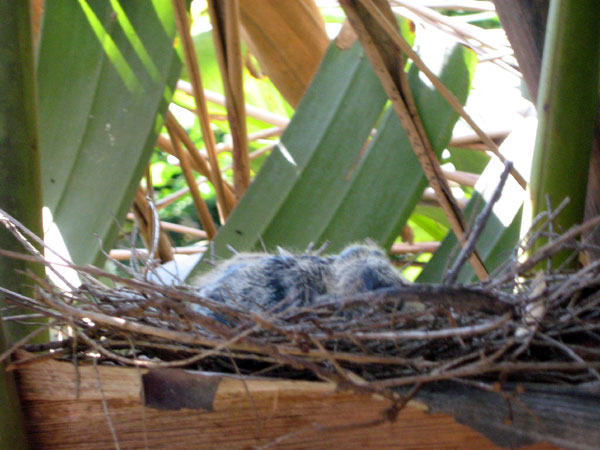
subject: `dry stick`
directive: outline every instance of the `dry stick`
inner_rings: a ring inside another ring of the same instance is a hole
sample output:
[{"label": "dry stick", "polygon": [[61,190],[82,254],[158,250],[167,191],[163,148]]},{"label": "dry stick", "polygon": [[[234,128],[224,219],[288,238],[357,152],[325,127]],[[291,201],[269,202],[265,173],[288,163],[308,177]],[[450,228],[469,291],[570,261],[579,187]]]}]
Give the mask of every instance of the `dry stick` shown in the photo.
[{"label": "dry stick", "polygon": [[37,319],[47,317],[42,314],[38,313],[27,313],[25,314],[9,315],[5,315],[0,319],[3,321],[26,321],[30,319]]},{"label": "dry stick", "polygon": [[[156,202],[156,206],[159,210],[174,202],[183,196],[189,193],[189,188],[185,187],[167,196]],[[175,156],[175,152],[169,139],[165,138],[162,143],[157,144],[161,149]],[[254,151],[250,155],[250,160],[254,159],[271,150],[275,146],[273,144]],[[234,199],[233,191],[230,185],[226,182],[224,182],[226,195]],[[249,139],[251,140],[260,133],[250,134]],[[206,179],[202,179],[196,182],[199,184],[209,181]],[[169,148],[167,149],[164,144],[168,141]],[[228,170],[230,167],[225,167],[222,171]]]},{"label": "dry stick", "polygon": [[[471,145],[480,144],[481,138],[474,132],[469,133],[465,132],[452,136],[448,144],[449,147],[456,147],[467,148]],[[485,133],[489,138],[495,141],[502,141],[506,139],[511,132],[512,132],[513,128],[508,128],[503,127],[497,128],[488,129]]]},{"label": "dry stick", "polygon": [[[195,146],[193,142],[183,127],[172,113],[169,111],[166,118],[166,123],[172,128],[173,132],[179,139],[187,149],[192,159],[196,171],[207,178],[212,182],[212,173],[208,163],[206,161]],[[164,138],[166,142],[164,144],[168,143],[172,147],[169,149],[164,149],[175,156],[175,150],[172,146],[172,142],[168,139]]]},{"label": "dry stick", "polygon": [[[114,249],[109,252],[108,256],[112,259],[116,261],[120,261],[129,260],[132,253],[143,256],[147,255],[147,249],[142,249],[138,248],[133,250],[121,249]],[[192,255],[200,253],[204,253],[206,250],[206,246],[188,246],[186,247],[174,247],[172,252],[176,255]]]},{"label": "dry stick", "polygon": [[154,197],[154,193],[152,177],[151,168],[151,164],[147,164],[146,169],[144,176],[146,183],[147,190],[148,194],[149,197],[153,199]]},{"label": "dry stick", "polygon": [[[207,236],[205,231],[200,229],[170,222],[160,221],[160,228],[166,230],[171,231],[182,234],[188,234],[204,239],[206,239]],[[134,220],[135,218],[132,213],[128,213],[126,217],[129,220]]]},{"label": "dry stick", "polygon": [[34,356],[29,357],[25,357],[19,356],[20,359],[16,359],[11,362],[6,366],[5,370],[8,372],[22,369],[22,368],[50,360],[55,360],[58,358],[67,354],[67,350],[63,349],[53,350],[42,353],[35,354]]},{"label": "dry stick", "polygon": [[97,359],[93,357],[93,365],[96,377],[97,382],[97,386],[101,396],[101,401],[107,421],[108,426],[111,432],[116,449],[119,450],[120,448],[118,437],[116,431],[109,413],[108,406],[105,395],[100,378],[99,372],[97,366]]},{"label": "dry stick", "polygon": [[[454,370],[443,370],[443,365],[424,375],[406,376],[400,378],[377,381],[372,384],[377,385],[381,388],[389,382],[390,386],[385,386],[385,388],[392,386],[397,386],[416,383],[422,383],[446,379],[450,373],[458,373],[462,370],[467,369],[471,371],[475,370],[477,372],[464,374],[450,378],[466,377],[467,376],[481,374],[477,370],[489,367],[509,349],[514,342],[514,339],[509,339],[503,346],[495,350],[491,355],[487,356],[482,351],[478,351],[479,360],[467,365]],[[399,382],[402,384],[394,384]],[[412,379],[412,382],[408,381]]]},{"label": "dry stick", "polygon": [[208,5],[217,57],[223,81],[226,98],[226,106],[233,144],[234,183],[236,195],[240,199],[250,183],[250,173],[249,158],[242,73],[242,61],[239,26],[239,0],[209,0]]},{"label": "dry stick", "polygon": [[177,27],[182,41],[187,70],[191,81],[196,105],[196,110],[200,123],[204,140],[209,158],[210,165],[214,176],[215,188],[218,202],[222,205],[223,218],[225,220],[235,205],[229,203],[226,196],[217,158],[215,138],[212,132],[202,85],[200,72],[192,39],[190,33],[190,26],[187,13],[185,0],[172,0]]},{"label": "dry stick", "polygon": [[461,185],[472,187],[474,188],[476,184],[480,177],[480,175],[472,173],[461,171],[453,170],[455,171],[442,170],[443,174],[449,181],[453,181]]},{"label": "dry stick", "polygon": [[400,0],[394,0],[394,3],[414,11],[421,16],[429,19],[437,23],[440,23],[452,29],[461,35],[477,40],[482,44],[494,49],[498,49],[498,43],[483,36],[482,30],[478,27],[466,23],[458,22],[430,8],[421,5],[414,1]]},{"label": "dry stick", "polygon": [[[145,341],[141,341],[136,339],[135,344],[137,347],[166,350],[179,353],[192,353],[199,354],[206,350],[183,345],[169,344],[162,344],[157,342]],[[216,353],[217,356],[232,356],[238,359],[245,359],[257,361],[273,363],[277,362],[274,358],[261,356],[248,353],[242,353],[232,352],[228,349],[224,353]],[[46,344],[30,344],[23,347],[29,351],[40,351],[47,348],[52,349],[61,348],[65,346],[64,341],[57,341]],[[123,340],[115,340],[107,339],[102,341],[105,347],[114,349],[131,348],[131,342]],[[168,361],[166,364],[173,364],[182,361],[188,361],[184,365],[190,364],[189,360]]]},{"label": "dry stick", "polygon": [[408,243],[397,243],[393,244],[391,248],[389,253],[392,255],[396,255],[410,253],[433,253],[439,248],[440,244],[437,240],[433,242],[416,242],[412,244]]},{"label": "dry stick", "polygon": [[35,329],[24,337],[19,340],[6,350],[0,354],[0,364],[2,362],[16,351],[22,347],[30,340],[42,332],[55,325],[55,323],[47,323]]},{"label": "dry stick", "polygon": [[553,291],[547,298],[549,305],[554,306],[554,303],[562,298],[569,297],[572,292],[579,290],[586,286],[591,286],[592,284],[591,280],[600,272],[600,259],[585,266],[574,274],[575,275],[569,277],[555,289],[553,287]]},{"label": "dry stick", "polygon": [[185,177],[193,199],[194,204],[203,227],[206,232],[209,239],[212,239],[216,234],[216,228],[207,206],[201,196],[193,175],[187,155],[182,150],[179,142],[171,125],[167,123],[167,129],[181,165],[182,170]]},{"label": "dry stick", "polygon": [[507,272],[498,277],[493,283],[496,287],[526,272],[534,267],[540,262],[546,258],[567,247],[569,241],[573,240],[579,235],[591,228],[600,224],[600,215],[580,225],[573,227],[554,241],[545,245],[538,250],[525,261],[517,265]]},{"label": "dry stick", "polygon": [[512,166],[512,162],[506,161],[504,170],[501,175],[499,182],[494,191],[492,196],[476,219],[474,224],[469,233],[468,239],[462,249],[446,276],[444,280],[444,284],[453,285],[456,281],[459,274],[464,264],[470,255],[475,249],[476,244],[492,212],[494,205],[500,198]]},{"label": "dry stick", "polygon": [[[252,160],[264,154],[269,152],[275,148],[278,144],[279,143],[274,143],[265,146],[250,153],[249,157],[251,161]],[[229,165],[223,168],[224,171],[229,170],[233,168],[233,165]]]},{"label": "dry stick", "polygon": [[[558,348],[561,350],[574,360],[581,363],[585,363],[585,361],[574,351],[566,345],[557,340],[552,338],[548,336],[543,333],[538,333],[538,335],[541,339]],[[600,373],[596,369],[590,368],[589,371],[594,378],[600,381]]]},{"label": "dry stick", "polygon": [[[191,157],[196,169],[200,174],[205,176],[215,187],[217,182],[214,176],[211,169],[205,159],[196,147],[186,131],[172,114],[169,112],[167,115],[167,123],[171,125],[173,130],[189,153]],[[222,180],[225,195],[230,205],[235,205],[236,201],[232,188],[225,180]],[[215,148],[218,153],[218,144]]]},{"label": "dry stick", "polygon": [[[554,211],[543,211],[533,218],[533,220],[526,234],[521,240],[519,244],[518,249],[522,254],[526,254],[531,249],[535,243],[545,232],[545,227],[541,227],[537,231],[533,231],[538,225],[544,221],[549,222],[553,221],[562,211],[568,204],[570,200],[567,196]],[[512,272],[515,266],[511,264],[501,271],[499,273],[494,279],[490,280],[489,286],[493,287],[501,284],[509,280],[505,279],[505,275]]]},{"label": "dry stick", "polygon": [[[419,69],[432,83],[437,90],[459,115],[464,119],[480,138],[494,155],[496,155],[503,163],[507,163],[505,157],[501,154],[497,145],[477,124],[466,111],[456,97],[426,65],[423,61],[398,32],[385,18],[385,17],[373,3],[372,0],[360,0],[387,34],[393,41],[415,64]],[[511,174],[523,189],[528,185],[524,178],[515,168],[511,168]]]},{"label": "dry stick", "polygon": [[[248,141],[253,142],[279,136],[283,133],[284,129],[275,127],[248,134]],[[174,151],[170,139],[166,136],[162,134],[158,136],[156,144],[160,149],[174,156]],[[177,134],[180,139],[188,149],[192,148],[200,153],[200,157],[204,159],[203,153],[197,149],[183,128],[177,123],[182,131],[183,130],[182,134]],[[216,144],[216,150],[218,154],[224,152],[230,152],[233,148],[231,144],[227,142]],[[263,148],[254,151],[249,155],[250,159],[259,156],[266,150]],[[194,159],[191,160],[194,161],[194,169],[203,175],[204,172],[196,163]],[[232,192],[232,187],[228,182],[224,181],[226,188],[227,189]],[[225,172],[229,168],[225,168],[220,171]],[[275,141],[271,141],[274,146],[277,142]],[[206,162],[204,161],[202,166],[206,166]],[[268,145],[266,148],[270,148]]]},{"label": "dry stick", "polygon": [[146,194],[141,186],[138,186],[135,196],[132,209],[145,245],[150,249],[149,261],[152,261],[157,250],[160,260],[164,262],[169,261],[173,259],[173,250],[169,241],[164,231],[160,229],[160,225],[156,211],[152,206],[151,202],[146,198]]},{"label": "dry stick", "polygon": [[89,347],[94,349],[103,355],[110,359],[127,365],[131,365],[137,367],[160,368],[170,368],[183,367],[197,362],[200,360],[205,358],[205,352],[185,359],[180,359],[176,361],[167,362],[163,361],[158,362],[146,359],[130,358],[125,357],[108,349],[91,338],[84,333],[80,331],[76,334],[80,337],[87,343]]},{"label": "dry stick", "polygon": [[539,372],[552,370],[569,371],[576,371],[594,369],[600,368],[600,362],[592,362],[586,363],[574,362],[506,362],[490,364],[480,362],[464,367],[443,373],[435,374],[426,374],[396,378],[373,382],[371,385],[378,388],[389,388],[402,386],[410,384],[444,380],[452,378],[460,378],[494,372],[509,373],[528,371],[537,371]]},{"label": "dry stick", "polygon": [[[303,361],[291,355],[309,358],[324,358],[323,353],[317,350],[306,350],[280,345],[264,344],[246,338],[248,334],[255,331],[255,327],[250,328],[226,341],[214,338],[205,337],[194,333],[169,330],[93,311],[84,310],[56,301],[47,294],[40,292],[41,296],[48,305],[68,317],[80,319],[88,319],[95,323],[148,336],[152,336],[174,342],[192,345],[200,345],[211,347],[211,350],[204,352],[205,357],[228,348],[265,354],[273,357],[277,360],[294,366],[305,365]],[[407,361],[403,358],[385,357],[364,357],[349,353],[336,353],[336,359],[350,362],[403,364]],[[169,292],[175,294],[172,290],[140,281],[125,279],[106,273],[106,277],[124,282],[142,289],[146,287],[151,290],[167,295]],[[97,272],[94,267],[77,267],[77,271],[86,271]],[[180,292],[177,295],[184,300],[194,297]],[[0,287],[0,291],[12,295],[12,291],[7,291]],[[148,361],[144,360],[139,363],[144,366]],[[63,319],[58,315],[54,315],[58,318]],[[24,297],[30,301],[34,300]]]},{"label": "dry stick", "polygon": [[[0,288],[0,292],[5,296],[4,300],[8,301],[8,302],[22,306],[26,308],[40,313],[47,317],[51,317],[55,319],[60,320],[64,319],[64,317],[54,311],[48,310],[41,306],[33,299],[19,294],[1,287]],[[0,250],[0,254],[5,254],[4,251]]]},{"label": "dry stick", "polygon": [[366,384],[366,381],[357,374],[350,370],[346,370],[341,367],[333,355],[325,349],[321,343],[313,336],[309,336],[310,339],[317,348],[325,354],[325,360],[329,362],[333,367],[340,377],[351,383],[358,383],[362,385]]},{"label": "dry stick", "polygon": [[[246,111],[246,115],[271,125],[281,128],[286,128],[290,121],[291,120],[286,117],[275,114],[267,110],[262,109],[249,104],[245,105]],[[207,90],[204,90],[204,94],[207,101],[221,106],[225,106],[226,102],[224,95]],[[193,91],[191,85],[187,82],[183,80],[179,80],[177,83],[177,89],[178,89],[189,95],[193,95]]]},{"label": "dry stick", "polygon": [[[427,177],[430,184],[434,190],[455,234],[463,246],[466,223],[461,211],[457,204],[445,179],[442,174],[439,162],[427,137],[415,106],[406,76],[396,56],[394,56],[395,63],[386,64],[385,56],[380,53],[383,43],[377,44],[373,39],[382,40],[376,36],[373,36],[364,22],[357,9],[357,0],[344,0],[340,2],[359,38],[399,118],[405,129],[412,147]],[[470,260],[478,277],[482,280],[488,278],[488,273],[477,253],[472,253]],[[370,0],[364,0],[365,7],[374,9],[368,13],[381,15],[381,21],[387,23],[387,19]]]},{"label": "dry stick", "polygon": [[[152,200],[148,201],[153,221],[152,222],[152,229],[153,239],[151,251],[148,258],[150,263],[154,260],[154,255],[157,249],[158,249],[161,254],[161,260],[164,262],[162,255],[165,250],[169,252],[170,261],[173,259],[173,250],[165,232],[160,227],[160,218]],[[147,265],[145,269],[146,273],[150,269],[151,265]]]},{"label": "dry stick", "polygon": [[[434,2],[429,2],[429,4],[433,3],[435,5],[436,3],[440,6],[429,6],[432,7],[442,7],[447,10],[473,11],[474,12],[495,12],[495,7],[492,1],[474,0],[456,0],[452,1]],[[391,0],[391,4],[398,4],[401,2],[398,0]],[[468,15],[467,18],[471,18]]]},{"label": "dry stick", "polygon": [[[233,159],[236,194],[240,199],[250,184],[250,165],[245,108],[245,99],[243,81],[243,63],[240,32],[240,13],[239,0],[225,0],[225,28],[226,58],[228,66],[228,83],[231,87],[230,98],[231,107],[227,107],[228,116],[234,113],[237,126],[237,134],[232,134],[233,142]],[[215,0],[209,3],[216,4]]]},{"label": "dry stick", "polygon": [[[248,141],[251,142],[258,141],[262,139],[268,139],[268,138],[281,136],[285,128],[275,127],[257,131],[253,133],[248,134]],[[225,142],[217,144],[217,153],[226,152],[230,152],[233,148],[232,144],[228,142]],[[249,157],[252,158],[252,152]],[[273,142],[274,144],[277,142]]]},{"label": "dry stick", "polygon": [[[422,152],[422,157],[419,158],[429,179],[430,183],[436,192],[437,196],[451,223],[455,222],[453,228],[461,242],[463,239],[462,233],[466,230],[466,224],[462,212],[458,206],[442,173],[437,157],[434,152],[423,126],[410,88],[406,74],[402,69],[398,73],[400,81],[400,93],[404,99],[407,110],[416,128],[416,133],[420,138],[414,142],[422,145],[412,145],[417,155]],[[479,259],[476,253],[471,259],[474,268],[479,277],[483,279],[487,277],[487,272],[483,264]],[[385,23],[388,23],[385,17],[381,14]],[[382,13],[378,9],[377,12]]]},{"label": "dry stick", "polygon": [[[507,313],[502,316],[494,320],[477,325],[468,326],[437,330],[416,330],[372,332],[356,332],[352,335],[357,339],[366,340],[431,340],[458,337],[472,336],[488,332],[497,328],[509,321],[511,317],[511,313]],[[313,335],[314,338],[323,340],[326,339],[334,339],[343,336],[348,337],[343,334],[332,333],[331,335]]]},{"label": "dry stick", "polygon": [[[39,259],[32,260],[35,262],[44,262],[44,255],[27,239],[26,235],[36,244],[55,255],[64,262],[69,263],[69,261],[59,253],[50,248],[44,241],[20,222],[5,211],[0,208],[0,223],[22,244],[25,249]],[[71,289],[75,287],[58,271],[50,265],[49,268],[63,283]]]},{"label": "dry stick", "polygon": [[166,233],[160,228],[160,219],[157,211],[154,205],[154,193],[151,175],[150,166],[149,164],[146,169],[147,196],[143,198],[147,206],[145,211],[150,211],[152,227],[152,244],[150,248],[150,252],[148,258],[149,263],[145,268],[145,274],[149,270],[155,257],[156,252],[158,251],[161,262],[165,262],[173,259],[173,252],[171,244],[167,237]]}]

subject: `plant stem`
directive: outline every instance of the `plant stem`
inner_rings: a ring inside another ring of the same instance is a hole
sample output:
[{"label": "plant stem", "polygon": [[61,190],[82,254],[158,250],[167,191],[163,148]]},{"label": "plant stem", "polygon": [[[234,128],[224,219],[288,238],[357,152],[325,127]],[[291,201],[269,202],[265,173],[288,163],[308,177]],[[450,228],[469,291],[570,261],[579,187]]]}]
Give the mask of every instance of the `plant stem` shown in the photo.
[{"label": "plant stem", "polygon": [[[546,195],[555,208],[567,196],[571,201],[554,224],[558,232],[563,231],[582,220],[583,216],[589,165],[598,100],[600,68],[600,9],[596,0],[552,0],[549,12],[537,108],[539,117],[538,133],[531,174],[531,184],[532,218],[547,208]],[[559,264],[567,255],[563,254],[554,260],[553,264]]]}]

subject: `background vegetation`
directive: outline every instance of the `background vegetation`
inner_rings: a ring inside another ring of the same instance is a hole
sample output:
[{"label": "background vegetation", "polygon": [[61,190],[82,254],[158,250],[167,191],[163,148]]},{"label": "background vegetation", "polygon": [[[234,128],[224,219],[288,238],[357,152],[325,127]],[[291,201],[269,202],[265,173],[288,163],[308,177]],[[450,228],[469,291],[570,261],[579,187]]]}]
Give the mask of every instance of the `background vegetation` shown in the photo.
[{"label": "background vegetation", "polygon": [[[332,251],[351,241],[372,238],[391,252],[412,279],[440,281],[464,241],[475,215],[483,208],[497,183],[504,157],[516,159],[534,145],[523,139],[527,113],[523,99],[514,97],[507,107],[480,93],[487,75],[500,71],[513,81],[523,73],[531,98],[543,107],[531,185],[526,185],[531,157],[516,161],[505,200],[498,203],[471,264],[458,275],[461,282],[484,277],[500,265],[519,238],[522,221],[549,208],[545,193],[551,192],[550,205],[554,209],[566,195],[574,201],[557,226],[562,230],[582,219],[587,194],[587,216],[597,215],[597,173],[588,160],[597,158],[598,138],[594,133],[598,93],[598,9],[593,1],[573,2],[553,0],[546,38],[549,57],[545,55],[538,98],[545,20],[548,2],[495,2],[515,50],[505,38],[492,1],[421,2],[392,0],[327,2],[262,0],[259,9],[253,0],[195,1],[190,5],[183,0],[140,2],[77,0],[34,1],[33,34],[29,28],[29,10],[6,12],[17,20],[14,28],[2,27],[1,44],[14,59],[2,58],[2,79],[21,80],[22,89],[2,82],[2,144],[0,205],[40,235],[41,203],[45,208],[44,226],[48,245],[67,254],[78,264],[104,264],[107,253],[116,260],[169,262],[177,253],[202,253],[212,239],[217,257],[229,257],[231,247],[239,251],[282,246],[298,250],[328,242]],[[10,286],[16,263],[4,261],[0,286]],[[564,166],[577,170],[578,183],[564,183]],[[15,248],[11,238],[0,230],[1,249]],[[498,110],[512,111],[505,122],[487,113]],[[526,186],[532,193],[533,202],[523,214]],[[510,21],[516,18],[533,18],[520,28]],[[463,110],[475,76],[472,98]],[[15,75],[15,60],[24,71]],[[560,142],[557,151],[548,142]],[[26,124],[25,132],[13,123]],[[409,56],[400,62],[401,51]]]}]

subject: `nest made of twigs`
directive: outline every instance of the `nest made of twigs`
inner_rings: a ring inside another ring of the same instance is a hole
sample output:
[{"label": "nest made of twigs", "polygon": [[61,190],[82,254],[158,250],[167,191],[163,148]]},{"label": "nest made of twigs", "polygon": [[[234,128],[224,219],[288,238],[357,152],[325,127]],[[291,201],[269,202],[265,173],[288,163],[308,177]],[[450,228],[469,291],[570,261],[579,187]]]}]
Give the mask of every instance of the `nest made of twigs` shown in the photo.
[{"label": "nest made of twigs", "polygon": [[[26,307],[50,320],[39,328],[51,327],[67,338],[36,346],[23,339],[1,355],[2,360],[20,347],[35,352],[34,360],[48,357],[84,361],[94,358],[105,363],[151,367],[185,367],[195,369],[296,379],[327,379],[354,390],[384,392],[400,386],[419,386],[432,381],[458,379],[480,385],[504,380],[578,384],[599,380],[600,354],[598,350],[600,321],[600,260],[577,270],[538,270],[534,277],[534,268],[559,251],[571,249],[575,255],[586,250],[586,245],[574,240],[583,231],[600,223],[597,218],[558,237],[523,261],[517,259],[545,230],[529,234],[490,280],[470,286],[413,284],[402,288],[381,290],[315,306],[254,313],[197,297],[190,286],[167,286],[152,282],[142,273],[130,278],[116,276],[94,267],[69,267],[77,272],[83,284],[59,288],[47,280],[37,279],[36,298],[29,298],[1,289],[10,302]],[[235,318],[235,326],[227,326],[209,316],[193,312],[188,303],[197,303],[218,313]],[[38,255],[29,257],[51,268],[55,266]],[[111,279],[117,287],[109,287],[99,279]],[[17,364],[32,363],[21,360]]]}]

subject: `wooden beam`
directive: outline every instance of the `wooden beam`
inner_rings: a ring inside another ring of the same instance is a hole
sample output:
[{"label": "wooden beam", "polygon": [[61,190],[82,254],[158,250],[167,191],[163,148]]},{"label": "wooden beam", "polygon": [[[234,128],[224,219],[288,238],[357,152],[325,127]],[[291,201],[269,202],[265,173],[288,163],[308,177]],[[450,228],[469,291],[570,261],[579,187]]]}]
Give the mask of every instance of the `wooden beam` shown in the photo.
[{"label": "wooden beam", "polygon": [[[22,401],[26,416],[28,433],[34,448],[54,449],[67,448],[115,448],[114,435],[122,448],[243,448],[271,444],[276,448],[452,448],[471,449],[494,448],[493,444],[482,435],[456,422],[451,415],[427,413],[425,403],[412,401],[400,412],[395,421],[383,420],[390,405],[388,400],[337,390],[333,383],[240,378],[235,376],[210,374],[171,369],[154,370],[151,375],[147,369],[83,365],[76,371],[72,364],[49,360],[24,366],[18,371]],[[141,393],[145,384],[146,403],[160,404],[160,394],[183,388],[188,393],[186,400],[172,393],[162,398],[185,401],[188,407],[178,410],[162,410],[144,406]],[[544,444],[530,448],[542,449],[554,447]],[[203,406],[207,409],[189,409]]]}]

